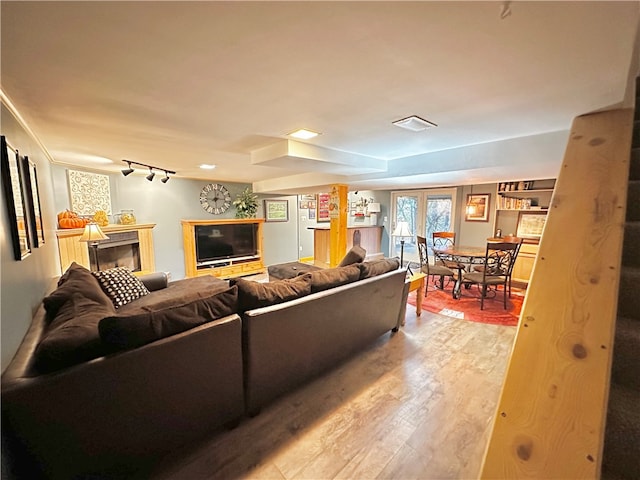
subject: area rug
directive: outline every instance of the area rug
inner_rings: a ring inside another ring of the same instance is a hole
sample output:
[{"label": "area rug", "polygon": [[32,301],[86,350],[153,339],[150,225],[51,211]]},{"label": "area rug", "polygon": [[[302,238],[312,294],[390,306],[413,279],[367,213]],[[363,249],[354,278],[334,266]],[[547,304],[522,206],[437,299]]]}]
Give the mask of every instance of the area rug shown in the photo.
[{"label": "area rug", "polygon": [[[507,299],[507,310],[504,309],[501,290],[495,298],[486,298],[484,304],[484,310],[480,310],[480,294],[476,287],[467,290],[463,288],[462,297],[458,300],[453,299],[450,288],[443,290],[434,290],[430,288],[422,303],[422,308],[430,312],[465,320],[476,322],[508,326],[517,326],[524,297],[524,292],[519,290],[512,290],[512,297]],[[416,305],[416,292],[411,292],[407,302],[414,306]]]}]

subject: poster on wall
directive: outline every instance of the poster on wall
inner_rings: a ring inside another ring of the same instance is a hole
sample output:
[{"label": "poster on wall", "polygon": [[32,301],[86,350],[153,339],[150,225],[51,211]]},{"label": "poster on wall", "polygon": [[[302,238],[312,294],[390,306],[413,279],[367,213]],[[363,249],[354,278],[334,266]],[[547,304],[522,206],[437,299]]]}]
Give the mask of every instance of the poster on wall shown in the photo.
[{"label": "poster on wall", "polygon": [[71,209],[79,215],[93,215],[100,210],[104,211],[107,215],[111,215],[111,203],[109,177],[105,175],[72,170],[68,170],[68,177],[71,205]]},{"label": "poster on wall", "polygon": [[317,222],[329,222],[330,220],[329,208],[330,202],[330,194],[326,193],[318,194],[317,207]]},{"label": "poster on wall", "polygon": [[329,218],[339,218],[340,214],[338,189],[335,187],[333,187],[330,195],[329,206],[328,205],[329,211]]}]

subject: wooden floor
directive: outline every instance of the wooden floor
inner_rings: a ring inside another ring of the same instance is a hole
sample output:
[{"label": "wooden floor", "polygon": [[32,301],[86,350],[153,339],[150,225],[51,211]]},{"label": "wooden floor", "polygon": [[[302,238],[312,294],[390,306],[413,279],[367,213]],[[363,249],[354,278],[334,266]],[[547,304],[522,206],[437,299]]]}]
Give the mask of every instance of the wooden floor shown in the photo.
[{"label": "wooden floor", "polygon": [[405,326],[395,335],[386,334],[368,349],[320,378],[281,398],[253,418],[245,418],[236,429],[218,432],[201,444],[167,458],[154,471],[152,479],[375,479],[469,479],[477,477],[516,328],[481,324],[423,312],[421,317],[416,317],[414,307],[408,306]]}]

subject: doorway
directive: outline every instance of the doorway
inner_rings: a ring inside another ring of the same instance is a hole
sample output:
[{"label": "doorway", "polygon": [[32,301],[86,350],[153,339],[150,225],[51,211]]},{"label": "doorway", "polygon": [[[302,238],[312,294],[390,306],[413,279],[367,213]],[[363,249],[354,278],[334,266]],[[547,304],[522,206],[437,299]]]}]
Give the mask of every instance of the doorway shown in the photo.
[{"label": "doorway", "polygon": [[432,247],[432,233],[438,231],[453,231],[456,220],[456,206],[457,188],[452,188],[442,189],[416,190],[392,192],[391,202],[392,210],[392,233],[400,222],[406,222],[412,236],[404,238],[392,236],[390,243],[390,257],[400,256],[402,240],[404,240],[404,260],[414,263],[419,263],[419,258],[416,241],[416,235],[424,236],[427,240],[428,246]]}]

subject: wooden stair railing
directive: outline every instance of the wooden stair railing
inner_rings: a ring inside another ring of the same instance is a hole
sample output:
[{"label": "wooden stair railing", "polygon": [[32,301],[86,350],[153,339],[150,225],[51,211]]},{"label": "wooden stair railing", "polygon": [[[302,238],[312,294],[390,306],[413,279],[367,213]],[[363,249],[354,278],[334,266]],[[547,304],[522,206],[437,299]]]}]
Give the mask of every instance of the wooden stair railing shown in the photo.
[{"label": "wooden stair railing", "polygon": [[559,174],[531,279],[521,314],[519,325],[482,467],[479,477],[508,479],[525,478],[598,478],[600,474],[618,294],[633,120],[633,109],[624,109],[588,114],[574,119],[563,163]]}]

